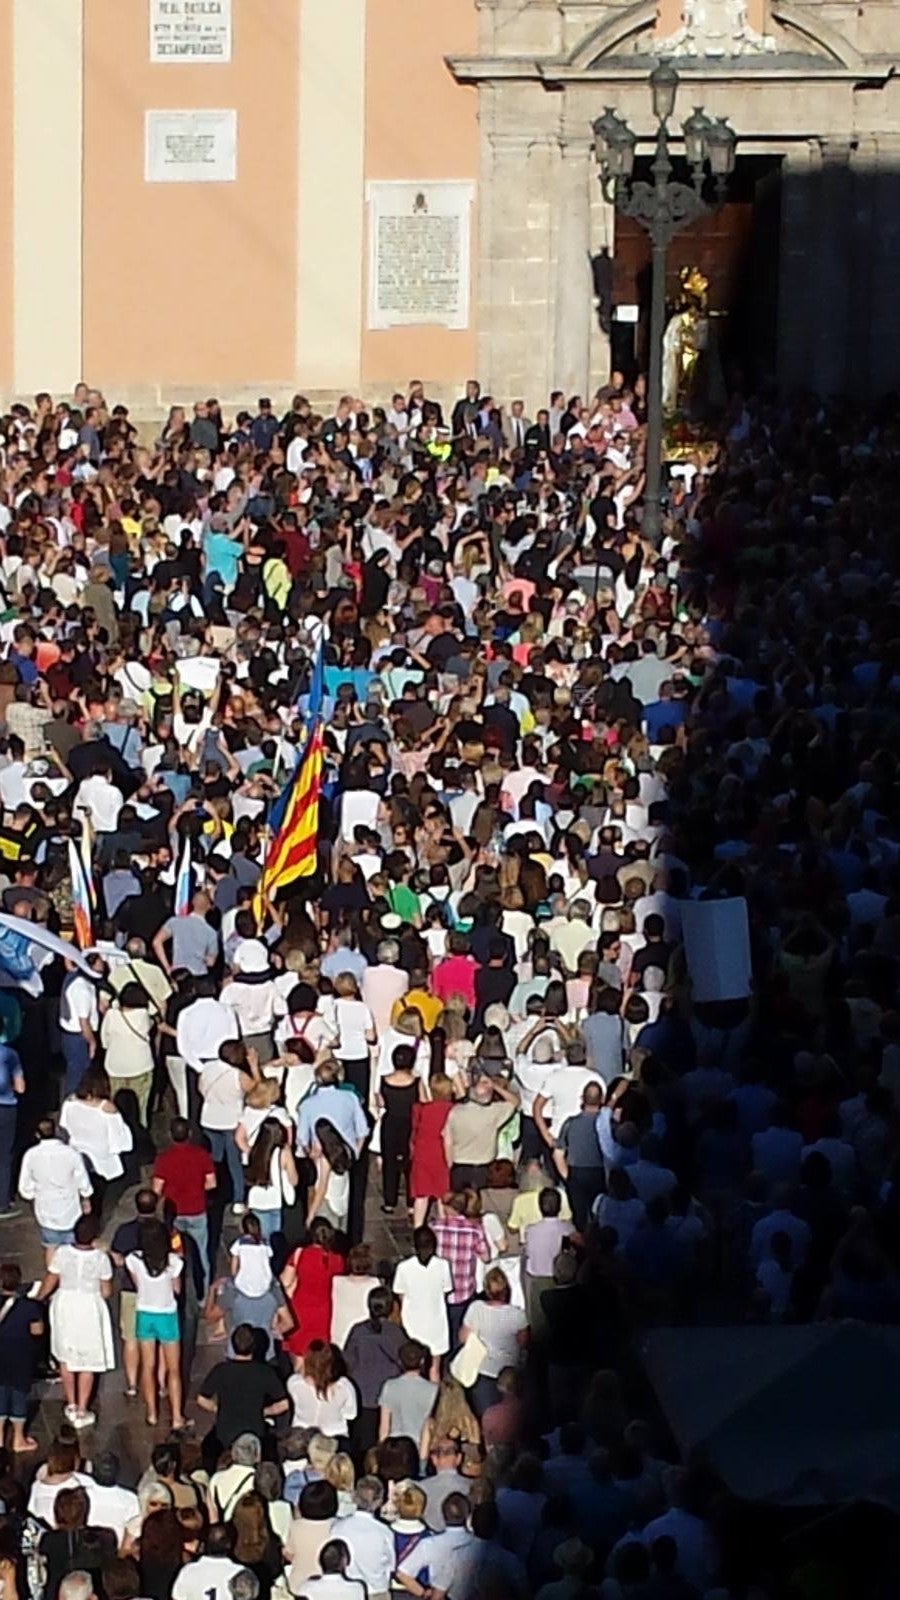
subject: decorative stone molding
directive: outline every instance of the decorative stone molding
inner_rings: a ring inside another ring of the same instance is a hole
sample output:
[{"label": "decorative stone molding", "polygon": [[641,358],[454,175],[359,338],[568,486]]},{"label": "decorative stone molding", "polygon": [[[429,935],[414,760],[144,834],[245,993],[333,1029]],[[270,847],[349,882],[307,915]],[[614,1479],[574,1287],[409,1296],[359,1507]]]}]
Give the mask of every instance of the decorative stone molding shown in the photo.
[{"label": "decorative stone molding", "polygon": [[682,26],[667,38],[641,39],[641,47],[654,53],[674,57],[728,58],[775,51],[776,43],[773,37],[759,33],[748,24],[746,0],[683,0]]}]

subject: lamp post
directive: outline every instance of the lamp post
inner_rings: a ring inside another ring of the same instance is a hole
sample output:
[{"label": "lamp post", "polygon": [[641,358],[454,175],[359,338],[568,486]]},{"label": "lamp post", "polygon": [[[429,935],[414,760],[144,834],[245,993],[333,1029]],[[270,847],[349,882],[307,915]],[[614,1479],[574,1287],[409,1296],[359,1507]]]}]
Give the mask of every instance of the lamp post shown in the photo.
[{"label": "lamp post", "polygon": [[[675,68],[664,61],[653,70],[649,79],[657,128],[651,183],[632,179],[637,136],[610,106],[593,124],[594,146],[604,198],[622,214],[638,222],[649,233],[652,250],[652,286],[648,391],[648,421],[645,468],[646,480],[643,528],[646,536],[656,545],[661,534],[662,438],[662,353],[665,317],[665,281],[667,248],[676,233],[700,216],[714,209],[724,198],[726,180],[734,170],[736,135],[724,119],[709,119],[698,106],[682,126],[685,156],[691,173],[691,184],[673,181],[668,124],[674,110],[679,79]],[[714,180],[713,198],[707,199],[704,194],[708,175]]]}]

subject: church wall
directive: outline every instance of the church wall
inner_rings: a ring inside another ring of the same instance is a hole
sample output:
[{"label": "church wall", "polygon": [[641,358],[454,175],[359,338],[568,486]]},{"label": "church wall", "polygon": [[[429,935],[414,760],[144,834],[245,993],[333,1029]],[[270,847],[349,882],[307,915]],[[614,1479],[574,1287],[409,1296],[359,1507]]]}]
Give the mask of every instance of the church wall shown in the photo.
[{"label": "church wall", "polygon": [[12,253],[13,187],[13,137],[12,28],[11,9],[8,5],[0,8],[0,386],[10,386],[13,376],[13,292]]},{"label": "church wall", "polygon": [[[291,380],[294,371],[296,291],[298,7],[295,0],[268,0],[254,11],[235,3],[232,60],[226,65],[150,64],[147,4],[135,0],[86,0],[84,11],[83,244],[83,375],[111,390],[185,384],[211,391],[237,380]],[[238,123],[237,176],[234,183],[146,183],[144,172],[144,114],[149,108],[236,108]]]},{"label": "church wall", "polygon": [[[477,187],[479,157],[478,96],[475,87],[456,85],[444,62],[445,55],[476,52],[478,16],[470,0],[444,0],[436,7],[417,0],[373,0],[367,14],[365,104],[365,181],[400,180],[413,181],[468,180]],[[376,387],[402,383],[414,376],[438,385],[463,383],[476,368],[478,203],[477,193],[471,215],[470,307],[469,328],[458,330],[434,326],[400,327],[382,330],[367,328],[367,270],[363,276],[362,384]],[[364,227],[364,260],[368,263],[368,207]]]}]

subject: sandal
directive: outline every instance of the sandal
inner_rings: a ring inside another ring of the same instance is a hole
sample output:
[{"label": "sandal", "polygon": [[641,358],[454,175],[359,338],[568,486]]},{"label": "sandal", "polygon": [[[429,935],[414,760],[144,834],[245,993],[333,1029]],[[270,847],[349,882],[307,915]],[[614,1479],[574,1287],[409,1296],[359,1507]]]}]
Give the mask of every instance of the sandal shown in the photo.
[{"label": "sandal", "polygon": [[146,1413],[145,1420],[148,1427],[155,1428],[158,1426],[158,1417]]},{"label": "sandal", "polygon": [[124,1396],[127,1400],[133,1400],[137,1398],[138,1392],[137,1387],[127,1386],[123,1392]]}]

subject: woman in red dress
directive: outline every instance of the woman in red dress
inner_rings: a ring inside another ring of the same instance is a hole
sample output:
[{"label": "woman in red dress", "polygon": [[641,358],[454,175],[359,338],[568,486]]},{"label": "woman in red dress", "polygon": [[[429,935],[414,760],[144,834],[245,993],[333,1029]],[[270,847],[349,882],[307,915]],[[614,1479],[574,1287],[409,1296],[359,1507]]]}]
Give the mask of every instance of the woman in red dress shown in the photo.
[{"label": "woman in red dress", "polygon": [[328,1344],[330,1337],[333,1278],[345,1272],[345,1260],[334,1248],[334,1230],[327,1220],[317,1217],[310,1226],[310,1243],[295,1250],[289,1258],[282,1274],[281,1283],[296,1321],[295,1330],[284,1339],[284,1348],[293,1356],[304,1356],[312,1340],[320,1340]]},{"label": "woman in red dress", "polygon": [[452,1107],[453,1093],[451,1079],[441,1074],[435,1074],[428,1083],[432,1100],[414,1103],[412,1110],[411,1156],[408,1193],[413,1202],[413,1223],[416,1228],[425,1222],[431,1201],[444,1196],[450,1189],[450,1177],[443,1144],[444,1127]]}]

